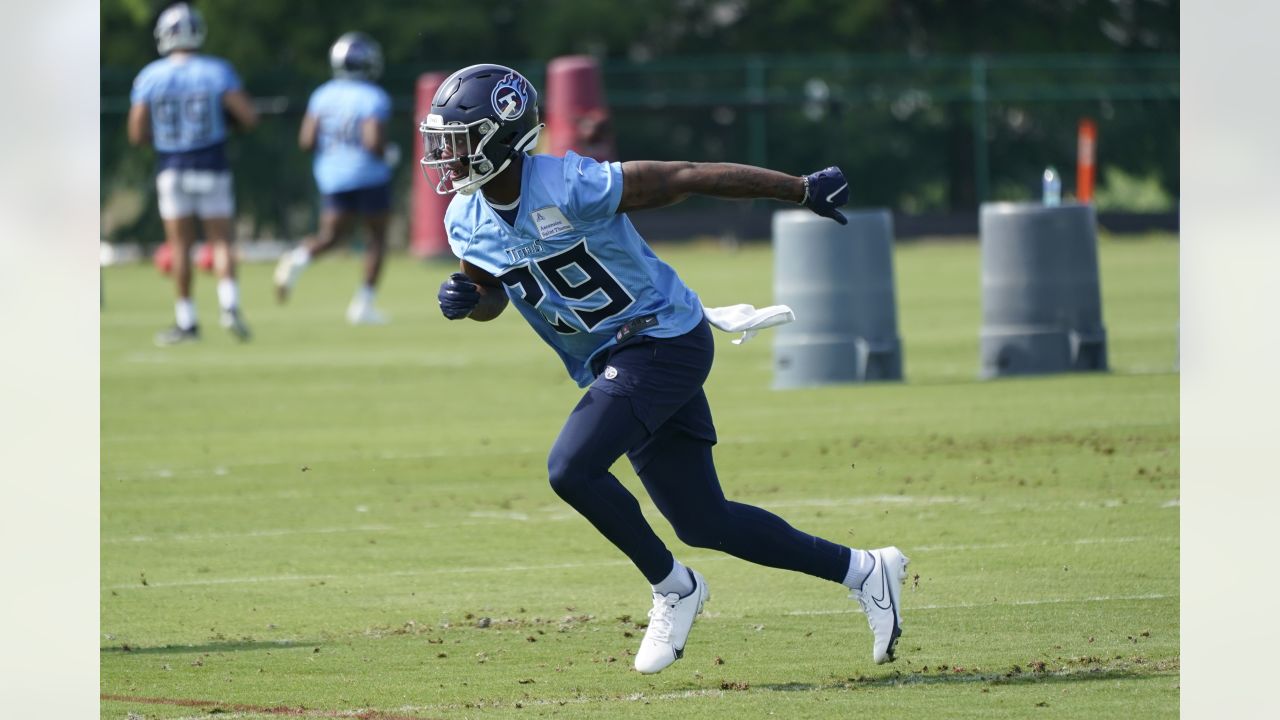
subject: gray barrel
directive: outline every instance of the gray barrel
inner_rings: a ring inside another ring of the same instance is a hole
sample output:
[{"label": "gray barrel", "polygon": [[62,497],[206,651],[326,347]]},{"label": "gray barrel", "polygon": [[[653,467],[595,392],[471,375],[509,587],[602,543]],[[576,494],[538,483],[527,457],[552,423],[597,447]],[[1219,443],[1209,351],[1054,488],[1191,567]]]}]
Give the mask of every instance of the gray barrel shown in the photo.
[{"label": "gray barrel", "polygon": [[850,223],[844,226],[806,210],[775,211],[772,220],[775,302],[792,307],[797,320],[777,328],[774,338],[774,388],[790,388],[842,382],[902,380],[902,350],[897,328],[896,302],[892,260],[893,231],[891,214],[887,210],[845,211]]},{"label": "gray barrel", "polygon": [[1092,205],[1068,204],[1053,207],[1030,203],[988,203],[981,205],[980,224],[982,276],[982,326],[980,334],[980,377],[1107,370],[1106,332],[1102,323],[1095,212]]}]

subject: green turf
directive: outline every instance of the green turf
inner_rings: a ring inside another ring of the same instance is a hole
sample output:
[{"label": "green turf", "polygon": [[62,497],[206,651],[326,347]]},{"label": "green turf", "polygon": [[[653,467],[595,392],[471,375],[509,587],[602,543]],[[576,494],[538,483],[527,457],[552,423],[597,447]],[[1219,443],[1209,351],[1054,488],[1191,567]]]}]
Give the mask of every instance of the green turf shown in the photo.
[{"label": "green turf", "polygon": [[[912,559],[898,662],[872,665],[866,622],[839,586],[682,546],[647,501],[644,510],[682,559],[704,572],[713,595],[682,660],[656,677],[629,669],[650,599],[642,577],[549,490],[544,455],[578,394],[554,357],[513,312],[489,324],[444,321],[435,307],[435,288],[452,266],[398,260],[389,265],[382,302],[394,321],[386,327],[347,327],[342,315],[358,274],[352,257],[327,258],[310,268],[289,307],[273,305],[267,265],[244,267],[244,306],[257,338],[241,347],[218,329],[211,278],[197,278],[205,338],[200,344],[159,350],[150,337],[170,320],[169,286],[148,267],[108,268],[102,318],[101,683],[102,717],[562,717],[833,718],[865,710],[878,717],[1174,717],[1179,706],[1177,243],[1169,238],[1101,242],[1103,297],[1113,373],[976,381],[980,316],[977,245],[903,244],[894,256],[907,383],[772,392],[770,335],[736,348],[719,334],[717,366],[707,386],[721,438],[716,458],[727,495],[772,509],[806,531],[863,548],[897,543]],[[658,248],[709,304],[771,303],[771,254],[762,245],[731,252],[711,245]],[[625,461],[615,471],[630,488],[640,488]]]}]

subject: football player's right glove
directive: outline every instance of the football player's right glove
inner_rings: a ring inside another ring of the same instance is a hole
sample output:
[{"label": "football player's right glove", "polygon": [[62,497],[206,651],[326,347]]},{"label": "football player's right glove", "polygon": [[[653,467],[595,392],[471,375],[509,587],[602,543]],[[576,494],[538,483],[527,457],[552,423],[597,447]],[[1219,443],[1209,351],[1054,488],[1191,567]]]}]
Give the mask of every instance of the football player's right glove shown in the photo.
[{"label": "football player's right glove", "polygon": [[844,215],[835,208],[847,203],[849,197],[848,184],[841,170],[836,165],[804,176],[805,195],[801,203],[820,216],[828,217],[843,225],[849,223]]},{"label": "football player's right glove", "polygon": [[441,284],[438,295],[438,299],[442,314],[447,318],[453,320],[466,318],[480,301],[481,297],[478,286],[463,273],[459,272],[453,274]]}]

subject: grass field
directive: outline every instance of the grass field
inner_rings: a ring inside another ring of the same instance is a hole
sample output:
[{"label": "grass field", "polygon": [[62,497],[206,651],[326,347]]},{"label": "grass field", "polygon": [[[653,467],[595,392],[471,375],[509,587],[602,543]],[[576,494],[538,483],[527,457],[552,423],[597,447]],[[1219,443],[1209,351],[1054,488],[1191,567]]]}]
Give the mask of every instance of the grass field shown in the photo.
[{"label": "grass field", "polygon": [[[642,507],[679,556],[705,574],[713,595],[682,660],[658,676],[641,676],[629,667],[650,602],[646,583],[626,561],[553,494],[545,481],[545,453],[578,394],[555,358],[513,312],[490,324],[444,321],[435,306],[435,288],[452,266],[398,260],[389,267],[382,302],[394,322],[386,327],[347,327],[342,315],[358,274],[353,258],[328,258],[309,269],[289,307],[271,302],[268,265],[243,268],[244,306],[258,337],[241,347],[218,330],[211,278],[197,279],[205,339],[200,345],[155,349],[150,336],[171,320],[169,286],[149,266],[107,268],[101,342],[101,716],[105,718],[348,717],[380,718],[633,717],[747,718],[924,717],[1024,718],[1176,717],[1179,706],[1178,244],[1167,237],[1101,243],[1104,318],[1109,334],[1112,373],[982,382],[976,380],[980,318],[977,245],[903,244],[894,256],[907,382],[772,393],[770,336],[737,348],[719,334],[717,364],[707,387],[720,433],[717,460],[727,495],[775,510],[801,529],[862,548],[896,543],[912,558],[898,662],[874,666],[866,622],[841,587],[681,545],[648,502]],[[771,258],[767,247],[659,247],[708,304],[771,303]],[[634,491],[640,486],[624,460],[615,472]]]}]

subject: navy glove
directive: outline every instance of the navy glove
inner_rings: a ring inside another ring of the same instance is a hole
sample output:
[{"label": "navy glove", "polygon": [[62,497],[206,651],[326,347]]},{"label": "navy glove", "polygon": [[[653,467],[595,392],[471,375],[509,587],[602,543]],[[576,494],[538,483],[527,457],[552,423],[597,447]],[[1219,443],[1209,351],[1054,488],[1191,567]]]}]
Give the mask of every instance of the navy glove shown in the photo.
[{"label": "navy glove", "polygon": [[481,297],[477,285],[463,273],[459,272],[453,274],[441,284],[438,295],[438,299],[442,314],[449,319],[454,320],[466,318],[480,301]]},{"label": "navy glove", "polygon": [[848,184],[841,170],[836,165],[804,176],[805,195],[802,204],[818,215],[831,218],[844,226],[849,222],[836,208],[847,203],[849,198]]}]

